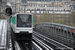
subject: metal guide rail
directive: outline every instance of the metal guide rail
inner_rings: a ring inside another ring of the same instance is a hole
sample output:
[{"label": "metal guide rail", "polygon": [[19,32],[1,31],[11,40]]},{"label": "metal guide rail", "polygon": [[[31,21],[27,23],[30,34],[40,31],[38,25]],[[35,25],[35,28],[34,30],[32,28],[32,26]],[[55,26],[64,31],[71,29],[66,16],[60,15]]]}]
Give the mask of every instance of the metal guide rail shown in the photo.
[{"label": "metal guide rail", "polygon": [[71,48],[62,44],[55,41],[40,34],[36,32],[33,32],[33,41],[29,42],[31,41],[15,41],[15,45],[13,46],[15,46],[15,50],[71,50]]},{"label": "metal guide rail", "polygon": [[7,50],[7,20],[0,20],[0,50]]},{"label": "metal guide rail", "polygon": [[15,50],[43,50],[38,44],[33,41],[32,42],[26,41],[28,42],[24,41],[26,42],[22,41],[15,41]]},{"label": "metal guide rail", "polygon": [[44,46],[46,43],[47,47],[46,45],[47,49],[49,45],[49,48],[50,46],[49,50],[63,50],[67,49],[71,50],[73,49],[69,47],[58,42],[45,36],[41,34],[34,31],[34,34],[32,35],[36,36],[34,37],[40,40],[41,42],[38,43],[45,43]]},{"label": "metal guide rail", "polygon": [[51,38],[64,44],[70,47],[75,48],[75,27],[65,25],[61,24],[51,23],[40,23],[35,25],[35,29],[40,32],[42,32],[41,35],[43,33],[44,34]]},{"label": "metal guide rail", "polygon": [[41,46],[43,50],[53,50],[53,48],[52,48],[44,43],[44,42],[40,40],[34,36],[33,35],[33,39],[40,45],[38,46]]}]

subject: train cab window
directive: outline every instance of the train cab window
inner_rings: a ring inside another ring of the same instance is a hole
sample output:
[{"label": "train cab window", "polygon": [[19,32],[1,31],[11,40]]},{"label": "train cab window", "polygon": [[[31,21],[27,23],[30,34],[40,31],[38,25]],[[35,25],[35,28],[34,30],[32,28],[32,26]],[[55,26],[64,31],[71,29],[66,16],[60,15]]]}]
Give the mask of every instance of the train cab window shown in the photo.
[{"label": "train cab window", "polygon": [[17,17],[17,27],[31,27],[32,25],[32,15],[22,14],[18,14]]}]

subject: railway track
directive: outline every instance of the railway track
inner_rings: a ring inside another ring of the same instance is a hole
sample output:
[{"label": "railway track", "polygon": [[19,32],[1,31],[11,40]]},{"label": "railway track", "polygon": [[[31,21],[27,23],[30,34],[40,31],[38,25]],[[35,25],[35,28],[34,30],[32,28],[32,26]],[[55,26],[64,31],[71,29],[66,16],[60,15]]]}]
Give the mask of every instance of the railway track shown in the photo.
[{"label": "railway track", "polygon": [[[67,46],[56,41],[49,38],[38,33],[34,31],[33,34],[33,38],[35,38],[37,37],[37,39],[46,44],[48,46],[50,46],[48,47],[47,48],[51,49],[49,50],[60,50],[58,49],[63,50],[68,49],[66,50],[70,49],[68,50],[73,50],[73,49]],[[49,47],[52,47],[50,48]],[[36,39],[35,39],[35,40],[36,40]]]},{"label": "railway track", "polygon": [[54,49],[49,46],[45,44],[45,43],[38,39],[34,36],[32,37],[36,39],[33,39],[41,46],[43,50],[52,50]]},{"label": "railway track", "polygon": [[34,31],[33,34],[33,40],[31,42],[27,41],[15,41],[15,50],[73,50],[73,49],[60,43],[53,40],[38,33]]},{"label": "railway track", "polygon": [[32,42],[20,41],[15,41],[15,50],[43,50],[40,46],[35,43],[37,42],[32,41]]},{"label": "railway track", "polygon": [[67,46],[56,41],[45,36],[38,33],[34,31],[33,32],[33,38],[31,42],[27,41],[15,41],[15,50],[73,50],[73,49]]}]

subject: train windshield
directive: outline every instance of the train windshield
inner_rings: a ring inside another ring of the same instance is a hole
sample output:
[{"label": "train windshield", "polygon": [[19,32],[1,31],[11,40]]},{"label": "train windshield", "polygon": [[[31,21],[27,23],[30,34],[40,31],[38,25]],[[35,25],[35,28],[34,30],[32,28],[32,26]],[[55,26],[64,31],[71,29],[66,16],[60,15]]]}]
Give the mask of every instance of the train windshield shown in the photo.
[{"label": "train windshield", "polygon": [[17,17],[17,27],[31,27],[32,25],[32,15],[24,14],[18,14]]}]

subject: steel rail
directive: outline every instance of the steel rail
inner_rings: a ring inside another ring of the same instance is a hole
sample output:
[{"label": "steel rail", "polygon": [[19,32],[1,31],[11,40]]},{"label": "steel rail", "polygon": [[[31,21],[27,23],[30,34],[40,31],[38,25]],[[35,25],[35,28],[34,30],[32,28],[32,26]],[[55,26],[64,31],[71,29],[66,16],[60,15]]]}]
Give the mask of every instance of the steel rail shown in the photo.
[{"label": "steel rail", "polygon": [[54,40],[42,35],[34,31],[33,32],[49,40],[59,44],[69,49],[73,50],[73,48],[67,46]]},{"label": "steel rail", "polygon": [[39,43],[45,50],[53,50],[53,49],[44,43],[40,40],[38,39],[34,36],[33,35],[33,39]]}]

